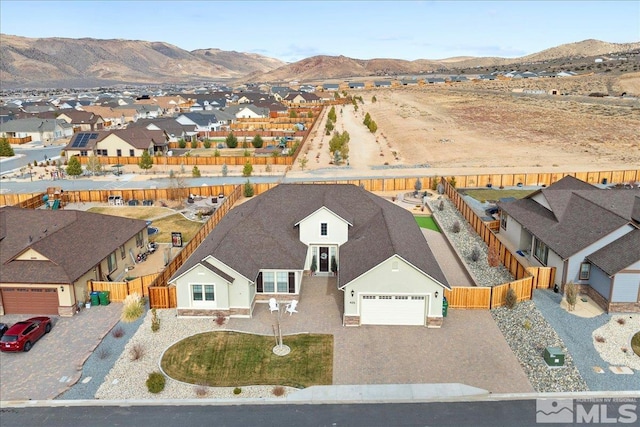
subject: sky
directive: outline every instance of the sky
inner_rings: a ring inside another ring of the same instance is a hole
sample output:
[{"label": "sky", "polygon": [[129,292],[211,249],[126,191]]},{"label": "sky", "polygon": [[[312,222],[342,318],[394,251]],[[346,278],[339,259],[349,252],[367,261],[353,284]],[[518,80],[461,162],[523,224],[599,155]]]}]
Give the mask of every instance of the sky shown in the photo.
[{"label": "sky", "polygon": [[390,58],[411,60],[420,59],[441,59],[460,56],[477,56],[520,57],[563,44],[593,39],[616,43],[640,42],[640,1],[373,1],[180,1],[152,0],[130,1],[49,1],[1,0],[0,5],[0,29],[1,33],[29,37],[51,37],[146,40],[167,42],[185,50],[216,48],[223,50],[255,53],[291,62],[317,55],[342,55],[356,59]]}]

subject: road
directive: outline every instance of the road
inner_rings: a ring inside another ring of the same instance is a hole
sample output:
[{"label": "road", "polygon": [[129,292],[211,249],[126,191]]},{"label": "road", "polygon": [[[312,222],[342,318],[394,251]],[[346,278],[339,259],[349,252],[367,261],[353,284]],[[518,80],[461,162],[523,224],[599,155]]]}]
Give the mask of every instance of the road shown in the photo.
[{"label": "road", "polygon": [[[350,404],[299,405],[295,404],[253,405],[231,405],[227,406],[211,405],[203,402],[197,406],[180,405],[144,406],[95,406],[45,407],[19,409],[3,408],[0,416],[2,427],[22,426],[65,427],[74,425],[95,427],[136,426],[172,427],[177,426],[234,426],[279,427],[290,426],[303,427],[312,426],[389,427],[412,426],[470,426],[477,427],[514,426],[523,427],[536,425],[536,400],[516,400],[512,401],[490,401],[411,403]],[[616,408],[611,408],[609,415],[617,414]],[[573,424],[543,424],[551,426],[568,425]]]},{"label": "road", "polygon": [[46,147],[14,148],[15,157],[4,159],[0,164],[0,173],[4,174],[10,171],[19,169],[29,164],[33,164],[34,161],[40,162],[44,162],[48,159],[55,159],[60,157],[61,150],[64,146],[56,145],[52,145],[47,147]]}]

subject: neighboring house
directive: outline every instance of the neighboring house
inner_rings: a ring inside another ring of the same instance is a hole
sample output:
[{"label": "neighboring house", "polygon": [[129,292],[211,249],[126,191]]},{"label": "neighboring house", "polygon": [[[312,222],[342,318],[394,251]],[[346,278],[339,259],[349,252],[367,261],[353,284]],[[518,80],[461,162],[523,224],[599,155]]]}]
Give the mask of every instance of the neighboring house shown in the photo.
[{"label": "neighboring house", "polygon": [[569,282],[581,285],[581,289],[608,311],[640,311],[640,189],[600,189],[568,175],[547,188],[542,189],[520,200],[498,203],[501,210],[501,223],[500,234],[533,264],[556,268],[555,285],[562,286]]},{"label": "neighboring house", "polygon": [[139,120],[135,123],[129,125],[127,129],[141,128],[139,127],[149,130],[160,130],[165,132],[168,137],[168,142],[178,142],[180,139],[189,140],[192,136],[197,134],[196,125],[190,124],[182,124],[175,119],[171,118],[161,118],[159,119],[143,119]]},{"label": "neighboring house", "polygon": [[363,89],[365,88],[365,84],[361,82],[350,82],[349,84],[349,88],[352,89]]},{"label": "neighboring house", "polygon": [[[101,117],[104,121],[103,126],[104,129],[113,128],[118,128],[124,126],[128,121],[133,122],[133,117],[131,117],[129,121],[126,116],[127,112],[121,109],[115,110],[111,107],[93,105],[81,107],[83,111],[89,112]],[[131,109],[131,114],[135,115],[136,111]]]},{"label": "neighboring house", "polygon": [[30,136],[33,141],[41,141],[46,144],[47,143],[70,137],[74,134],[72,125],[61,119],[52,119],[26,118],[22,119],[13,120],[0,124],[0,136],[10,138],[24,138]]},{"label": "neighboring house", "polygon": [[136,104],[147,105],[154,105],[160,107],[162,115],[172,115],[181,111],[181,108],[186,108],[188,101],[181,96],[177,95],[178,96],[159,96],[153,97],[149,99],[144,99],[136,100]]},{"label": "neighboring house", "polygon": [[375,87],[391,87],[391,82],[389,81],[375,81],[374,84]]},{"label": "neighboring house", "polygon": [[282,101],[287,95],[292,90],[288,87],[284,86],[274,86],[270,88],[270,92],[274,99],[278,101]]},{"label": "neighboring house", "polygon": [[210,113],[191,112],[189,113],[182,113],[174,120],[178,123],[185,126],[195,126],[195,132],[210,132],[219,130],[221,125],[216,116],[216,114]]},{"label": "neighboring house", "polygon": [[326,83],[322,85],[322,90],[325,91],[338,91],[339,89],[339,84],[327,83]]},{"label": "neighboring house", "polygon": [[262,107],[258,107],[252,104],[241,104],[237,105],[232,105],[226,108],[225,110],[228,114],[232,114],[236,119],[249,118],[264,118],[269,117],[269,109]]},{"label": "neighboring house", "polygon": [[276,298],[282,301],[299,299],[305,275],[315,264],[319,275],[332,275],[332,266],[337,268],[336,283],[344,298],[343,324],[350,326],[367,324],[390,325],[424,325],[438,328],[442,323],[442,301],[444,290],[450,288],[422,233],[410,212],[357,186],[340,184],[282,184],[232,209],[168,282],[177,288],[177,310],[179,316],[212,316],[219,313],[236,317],[251,317],[256,303]]},{"label": "neighboring house", "polygon": [[144,151],[148,151],[152,155],[159,153],[165,154],[168,150],[168,138],[164,131],[160,130],[148,130],[142,127],[134,127],[130,128],[102,132],[84,132],[76,133],[64,149],[67,159],[74,155],[87,156],[93,156],[141,157]]},{"label": "neighboring house", "polygon": [[290,92],[284,99],[284,101],[293,104],[320,103],[321,101],[319,97],[315,93],[299,92]]},{"label": "neighboring house", "polygon": [[252,104],[258,102],[273,101],[277,101],[274,97],[268,94],[259,92],[244,92],[238,95],[239,97],[237,101],[240,104]]},{"label": "neighboring house", "polygon": [[75,131],[98,131],[104,129],[104,121],[102,117],[91,112],[72,109],[70,110],[66,110],[57,116],[58,119],[63,119],[72,125]]},{"label": "neighboring house", "polygon": [[254,104],[256,107],[261,108],[268,109],[270,116],[276,116],[279,114],[286,114],[288,110],[288,107],[280,102],[270,101],[265,102],[258,102]]},{"label": "neighboring house", "polygon": [[86,283],[91,280],[109,281],[124,277],[126,268],[135,264],[133,256],[145,248],[148,242],[146,221],[72,210],[58,210],[26,209],[14,207],[1,207],[0,214],[0,314],[33,314],[71,316],[75,314],[77,304],[87,302],[90,289]]}]

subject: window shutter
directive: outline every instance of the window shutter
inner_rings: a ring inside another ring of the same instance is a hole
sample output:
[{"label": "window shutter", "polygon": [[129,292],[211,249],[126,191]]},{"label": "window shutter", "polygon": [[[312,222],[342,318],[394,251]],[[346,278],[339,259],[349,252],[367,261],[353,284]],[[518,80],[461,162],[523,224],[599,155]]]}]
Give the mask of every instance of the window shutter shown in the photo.
[{"label": "window shutter", "polygon": [[257,277],[256,283],[257,287],[256,291],[259,293],[262,293],[263,291],[263,285],[262,272],[260,272]]},{"label": "window shutter", "polygon": [[288,285],[289,287],[288,292],[291,293],[295,293],[295,272],[289,272],[288,275]]}]

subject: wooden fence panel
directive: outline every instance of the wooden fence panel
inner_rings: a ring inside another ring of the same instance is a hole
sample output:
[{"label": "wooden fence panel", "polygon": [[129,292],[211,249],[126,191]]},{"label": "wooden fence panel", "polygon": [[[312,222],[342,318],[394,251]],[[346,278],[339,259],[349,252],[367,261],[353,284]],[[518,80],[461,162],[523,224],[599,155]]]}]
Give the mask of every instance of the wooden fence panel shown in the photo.
[{"label": "wooden fence panel", "polygon": [[533,286],[533,277],[529,276],[529,277],[518,280],[500,285],[491,288],[491,301],[490,308],[497,308],[505,305],[507,290],[513,288],[516,293],[518,303],[519,302],[531,299]]},{"label": "wooden fence panel", "polygon": [[90,287],[92,291],[109,291],[109,300],[112,302],[122,302],[126,298],[129,293],[128,288],[128,282],[114,282],[92,281]]},{"label": "wooden fence panel", "polygon": [[458,287],[454,286],[451,291],[444,289],[444,295],[447,299],[450,308],[490,309],[491,299],[491,288],[487,287]]},{"label": "wooden fence panel", "polygon": [[169,287],[163,286],[152,286],[148,288],[149,294],[150,308],[162,309],[164,308],[175,308],[175,305],[172,307],[171,303]]}]

